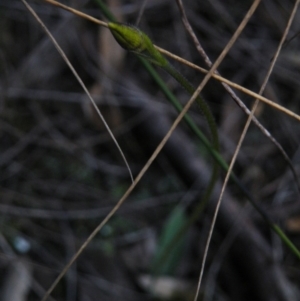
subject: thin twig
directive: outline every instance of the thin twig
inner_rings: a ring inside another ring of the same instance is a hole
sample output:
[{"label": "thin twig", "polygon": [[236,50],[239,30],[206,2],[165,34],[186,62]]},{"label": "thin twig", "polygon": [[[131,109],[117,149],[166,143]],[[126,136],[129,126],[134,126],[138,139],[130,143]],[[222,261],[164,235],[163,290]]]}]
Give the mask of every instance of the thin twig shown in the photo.
[{"label": "thin twig", "polygon": [[[88,90],[78,74],[69,60],[62,49],[58,44],[53,36],[42,21],[35,12],[26,1],[27,0],[21,0],[29,11],[34,17],[38,22],[49,37],[57,50],[72,72],[75,77],[85,92],[95,109],[98,115],[102,121],[106,129],[117,147],[124,161],[129,173],[132,182],[134,181],[132,173],[130,167],[124,154],[121,148],[113,134],[109,126],[105,120],[99,109]],[[52,3],[52,0],[44,0],[51,3]],[[105,22],[102,23],[106,24]]]},{"label": "thin twig", "polygon": [[[286,114],[291,117],[295,118],[296,120],[300,121],[300,115],[297,114],[278,104],[272,101],[265,97],[258,94],[225,78],[217,74],[213,74],[212,77],[217,80],[224,83],[228,84],[229,86],[238,90],[254,98],[259,100],[276,109]],[[174,54],[166,50],[155,45],[154,46],[155,48],[163,54],[173,59],[205,74],[209,73],[207,72],[209,71],[204,68],[200,67]]]},{"label": "thin twig", "polygon": [[189,100],[172,125],[170,129],[153,153],[133,182],[115,206],[110,212],[103,220],[93,231],[79,249],[65,266],[64,268],[47,291],[41,301],[46,301],[54,289],[60,281],[64,276],[68,270],[96,235],[117,211],[134,189],[155,159],[161,151],[164,146],[195,100],[201,91],[209,80],[216,69],[222,61],[240,34],[254,12],[260,0],[257,0],[252,6],[248,12],[240,25],[216,61],[197,89],[193,95]]},{"label": "thin twig", "polygon": [[[198,296],[201,284],[205,263],[210,243],[217,217],[218,213],[221,203],[228,181],[236,159],[247,131],[251,122],[253,115],[259,102],[258,98],[255,102],[251,111],[251,115],[248,118],[244,128],[237,146],[232,159],[229,166],[221,191],[217,204],[212,221],[204,252],[203,261],[199,278],[198,286],[196,295],[194,301],[196,301]],[[293,19],[297,10],[298,5],[300,0],[297,0],[294,7],[285,30],[273,60],[271,63],[270,67],[260,90],[258,94],[262,94],[268,81],[272,71],[273,71],[274,66],[280,52],[282,46],[287,35]],[[255,1],[259,4],[260,0]]]},{"label": "thin twig", "polygon": [[53,5],[64,9],[70,12],[88,20],[102,26],[107,27],[108,27],[107,23],[98,19],[95,18],[89,15],[72,8],[54,0],[44,0],[44,1]]},{"label": "thin twig", "polygon": [[[227,84],[232,87],[256,99],[258,99],[272,107],[300,121],[300,116],[295,113],[276,103],[275,103],[267,98],[260,95],[229,80],[217,74],[213,74],[212,77],[217,80]],[[64,5],[54,0],[44,0],[44,1],[52,4],[71,12],[81,17],[91,21],[101,26],[108,27],[107,23],[92,17],[88,15],[70,7]],[[174,54],[164,49],[154,45],[155,48],[163,54],[175,60],[201,72],[207,75],[208,71],[204,68],[202,68]]]},{"label": "thin twig", "polygon": [[135,23],[135,26],[138,26],[141,20],[143,14],[145,10],[146,5],[148,1],[149,0],[143,0],[142,5],[141,3],[137,19]]},{"label": "thin twig", "polygon": [[[196,89],[197,92],[202,85],[202,84],[205,80],[207,78],[213,74],[225,56],[232,46],[234,42],[241,33],[243,30],[258,6],[260,2],[260,0],[255,0],[245,16],[242,21],[238,28],[236,30],[233,36],[224,49],[221,54],[216,61],[212,66],[210,70],[203,80],[201,84],[197,90]],[[206,260],[208,254],[208,250],[210,245],[211,238],[213,233],[214,227],[218,213],[221,202],[218,202],[216,208],[207,240],[205,247],[203,258],[201,266],[197,288],[194,300],[195,301],[198,299],[199,294],[205,266]],[[229,178],[231,171],[231,170],[227,172],[227,177]]]},{"label": "thin twig", "polygon": [[[300,194],[300,185],[297,173],[289,157],[281,145],[271,134],[258,120],[253,114],[252,116],[252,120],[254,123],[269,140],[275,145],[286,161],[292,173],[299,192]],[[196,48],[203,58],[206,64],[209,68],[212,66],[212,62],[201,45],[190,24],[188,19],[183,5],[182,0],[176,0],[181,14],[183,23],[187,31],[191,37],[196,47]],[[249,117],[251,112],[239,97],[235,93],[228,84],[222,82],[222,85],[232,98]],[[218,71],[215,71],[216,74],[220,75]]]}]

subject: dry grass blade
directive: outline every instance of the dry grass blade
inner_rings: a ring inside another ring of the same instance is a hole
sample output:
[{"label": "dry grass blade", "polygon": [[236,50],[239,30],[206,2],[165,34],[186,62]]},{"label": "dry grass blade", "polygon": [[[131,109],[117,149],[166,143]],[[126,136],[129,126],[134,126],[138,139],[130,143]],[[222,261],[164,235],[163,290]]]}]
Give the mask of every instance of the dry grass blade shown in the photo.
[{"label": "dry grass blade", "polygon": [[148,1],[149,0],[144,0],[141,5],[140,8],[139,13],[137,19],[135,23],[136,26],[138,26],[140,22],[145,9],[146,5]]},{"label": "dry grass blade", "polygon": [[[182,0],[176,0],[181,14],[183,23],[187,31],[191,37],[199,53],[200,53],[208,67],[212,67],[212,62],[201,45],[190,24],[186,15],[185,10],[183,6]],[[290,159],[285,151],[278,141],[274,138],[266,128],[260,123],[256,117],[252,113],[252,120],[255,124],[267,138],[271,140],[271,141],[282,154],[291,170],[298,188],[299,193],[300,191],[300,185],[296,171]],[[251,114],[250,110],[246,106],[243,102],[235,93],[230,87],[227,83],[222,82],[222,84],[225,89],[236,103],[240,106],[245,113],[250,116]],[[218,71],[216,71],[216,74],[220,75]]]},{"label": "dry grass blade", "polygon": [[[227,79],[217,74],[213,74],[212,77],[217,80],[223,83],[227,84],[231,87],[236,89],[252,97],[261,101],[277,110],[278,110],[299,121],[300,121],[300,115],[297,114],[263,96],[256,93]],[[209,71],[196,65],[168,51],[157,46],[155,46],[157,50],[158,50],[165,55],[173,59],[205,74]]]},{"label": "dry grass blade", "polygon": [[74,9],[59,2],[52,0],[44,0],[44,1],[53,5],[59,7],[68,11],[79,16],[97,24],[106,27],[108,27],[106,22],[102,21],[91,16]]},{"label": "dry grass blade", "polygon": [[[231,87],[236,89],[252,97],[260,100],[270,106],[286,114],[291,117],[295,118],[296,120],[300,121],[300,117],[299,115],[272,101],[267,98],[260,95],[229,80],[215,73],[211,76],[215,79],[223,83],[227,84]],[[48,3],[49,3],[66,10],[70,12],[97,24],[106,27],[108,27],[107,23],[100,20],[92,17],[88,15],[77,10],[62,4],[54,0],[43,0]],[[175,60],[199,71],[206,74],[208,73],[208,70],[204,69],[166,50],[155,45],[153,46],[163,54]]]},{"label": "dry grass blade", "polygon": [[[256,100],[251,111],[251,113],[247,120],[246,124],[244,128],[239,141],[232,159],[230,163],[228,171],[225,178],[217,204],[211,225],[208,238],[206,243],[203,261],[200,274],[198,286],[197,293],[199,293],[202,277],[204,269],[205,262],[214,228],[218,213],[224,193],[226,187],[232,170],[236,159],[247,131],[252,119],[252,117],[259,102],[259,100]],[[260,90],[259,94],[263,93],[263,92],[271,74],[283,44],[285,40],[298,7],[300,0],[296,0],[293,10],[291,14],[283,35],[273,60]],[[196,301],[197,295],[194,300]],[[255,1],[258,2],[260,1]]]},{"label": "dry grass blade", "polygon": [[218,58],[197,89],[193,95],[187,103],[172,125],[170,129],[153,153],[145,165],[137,176],[134,181],[121,198],[115,206],[106,217],[93,231],[80,248],[76,253],[66,265],[44,296],[42,301],[48,300],[47,299],[56,286],[64,276],[68,270],[77,259],[91,241],[96,235],[110,219],[120,207],[131,193],[136,186],[139,182],[155,159],[161,151],[164,146],[170,137],[189,109],[192,105],[199,94],[211,77],[237,39],[240,34],[254,12],[260,1],[255,1],[251,7],[240,25]]},{"label": "dry grass blade", "polygon": [[58,44],[53,36],[38,16],[25,0],[21,0],[30,12],[39,23],[52,41],[54,45],[68,66],[85,92],[103,123],[106,129],[117,147],[124,161],[130,175],[130,176],[132,182],[134,181],[132,173],[130,167],[124,154],[122,150],[112,132],[109,126],[105,120],[99,109],[88,90],[76,71],[66,56],[61,48]]},{"label": "dry grass blade", "polygon": [[[91,102],[41,26],[31,15],[22,1],[0,1],[0,8],[3,13],[0,57],[1,65],[0,134],[1,196],[0,213],[3,225],[0,237],[1,257],[1,274],[7,278],[10,266],[25,256],[35,277],[27,295],[41,301],[50,286],[55,287],[47,299],[75,300],[83,297],[92,301],[128,300],[133,301],[173,298],[187,300],[194,298],[204,249],[213,216],[228,167],[248,117],[232,100],[217,80],[211,79],[202,91],[217,119],[223,146],[221,154],[213,153],[224,169],[214,188],[207,206],[183,237],[181,248],[168,247],[166,243],[174,230],[172,218],[179,228],[183,221],[169,210],[189,216],[194,213],[209,183],[213,160],[182,120],[135,187],[122,196],[130,185],[127,169]],[[279,225],[296,246],[300,245],[299,225],[300,203],[295,183],[285,160],[272,143],[252,123],[249,128],[223,196],[210,244],[198,300],[286,301],[299,299],[300,256],[293,256],[287,244],[273,227]],[[114,39],[109,30],[44,1],[26,0],[44,22],[82,79],[121,146],[135,177],[161,142],[180,112],[176,112],[156,83],[133,54],[110,42],[105,38]],[[296,0],[281,2],[263,0],[217,70],[230,80],[253,91],[254,99],[232,88],[250,112],[285,28]],[[165,57],[196,89],[210,68],[206,66],[182,24],[176,1],[148,1],[142,14],[140,28],[160,46],[206,69],[205,74]],[[182,0],[189,21],[207,54],[215,62],[255,0],[232,6],[222,0],[204,1]],[[299,94],[297,80],[300,64],[297,54],[300,40],[295,38],[289,45],[285,42],[263,96],[300,115],[297,103]],[[282,145],[292,160],[295,170],[300,171],[299,145],[300,129],[296,120],[260,102],[255,112],[256,117]],[[135,24],[144,1],[136,2],[122,0],[68,1],[56,0],[106,22],[112,18],[126,24]],[[154,72],[184,107],[191,96],[161,69],[152,66]],[[189,116],[203,133],[204,143],[209,147],[210,135],[202,115],[193,104],[188,111]],[[155,257],[165,247],[164,265],[156,264]],[[297,32],[296,16],[286,40]],[[157,281],[163,286],[162,291],[155,290]],[[266,218],[255,210],[256,206],[265,214]],[[189,285],[182,292],[180,283]],[[61,272],[65,274],[52,285]],[[145,273],[150,283],[143,283]],[[118,208],[112,209],[122,197]],[[122,58],[117,54],[123,50]]]},{"label": "dry grass blade", "polygon": [[[196,92],[201,89],[200,88],[203,84],[204,81],[205,83],[205,79],[209,79],[215,71],[236,40],[243,30],[258,6],[260,2],[260,0],[256,0],[252,5],[243,19],[241,23],[228,43],[216,61],[213,65],[208,73],[203,80]],[[221,204],[218,204],[216,210],[212,223],[212,227],[211,227],[205,248],[204,253],[203,259],[202,261],[197,289],[194,300],[195,301],[198,299],[199,294],[203,275],[206,260],[208,253],[209,246],[213,231],[214,224],[216,220],[218,209],[220,205]],[[228,171],[227,176],[228,174],[228,179],[231,172],[232,171]]]}]

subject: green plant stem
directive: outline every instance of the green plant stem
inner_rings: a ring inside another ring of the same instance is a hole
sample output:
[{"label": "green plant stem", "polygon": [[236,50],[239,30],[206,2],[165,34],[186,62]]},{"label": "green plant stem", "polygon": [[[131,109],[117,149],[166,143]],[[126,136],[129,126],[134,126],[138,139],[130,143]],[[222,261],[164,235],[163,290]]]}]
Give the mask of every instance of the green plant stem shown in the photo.
[{"label": "green plant stem", "polygon": [[[143,58],[160,67],[168,73],[180,83],[185,90],[193,96],[195,89],[183,75],[173,67],[163,55],[156,49],[148,36],[137,28],[132,26],[117,23],[109,22],[108,27],[118,43],[124,48],[135,53],[139,57]],[[219,141],[217,127],[213,116],[208,105],[199,94],[196,98],[196,102],[207,121],[212,137],[212,145],[215,151],[219,153]],[[213,169],[209,183],[204,193],[200,203],[207,203],[212,193],[218,178],[219,164],[214,159],[213,165]],[[203,206],[199,204],[199,208]]]},{"label": "green plant stem", "polygon": [[[298,249],[290,240],[276,223],[274,223],[264,210],[258,205],[254,198],[251,194],[246,188],[239,180],[233,172],[231,172],[230,177],[233,181],[241,190],[245,196],[265,221],[270,227],[280,238],[293,253],[300,259],[300,252]],[[144,66],[166,96],[179,112],[183,109],[180,103],[174,95],[168,88],[164,82],[149,62],[149,57],[147,60],[139,55],[137,55],[140,60]],[[214,158],[222,168],[226,171],[228,170],[228,165],[221,156],[210,143],[206,137],[190,117],[187,113],[184,117],[185,120],[189,126],[196,135],[207,148]],[[93,0],[98,4],[102,10],[107,19],[112,22],[116,21],[114,17],[103,3],[102,0]],[[200,208],[201,202],[198,208]]]}]

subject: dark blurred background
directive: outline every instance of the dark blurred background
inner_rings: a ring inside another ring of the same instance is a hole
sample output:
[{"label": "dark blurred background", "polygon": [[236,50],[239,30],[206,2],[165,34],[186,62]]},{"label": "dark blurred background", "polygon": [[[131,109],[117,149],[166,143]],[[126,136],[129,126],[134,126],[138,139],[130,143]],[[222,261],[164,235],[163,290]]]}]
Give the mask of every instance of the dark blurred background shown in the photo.
[{"label": "dark blurred background", "polygon": [[[0,0],[0,276],[0,301],[39,300],[71,257],[129,187],[131,180],[120,154],[81,87],[41,27],[20,0]],[[211,200],[194,225],[187,231],[167,269],[161,271],[153,269],[155,256],[181,219],[174,219],[174,210],[184,208],[186,218],[200,200],[211,173],[212,161],[206,149],[182,121],[166,146],[123,206],[94,239],[55,289],[50,300],[193,300],[205,244],[215,205],[225,172],[221,172]],[[115,135],[133,171],[135,177],[178,115],[136,56],[123,51],[113,40],[108,30],[39,0],[28,2],[55,37],[88,88]],[[246,300],[276,301],[299,300],[300,262],[262,220],[235,184],[229,182],[210,248],[199,300]],[[300,205],[299,194],[287,163],[272,142],[256,126],[251,125],[233,170],[259,204],[283,229],[300,249]],[[253,91],[258,91],[276,50],[295,2],[264,0],[260,5],[238,40],[220,66],[219,71],[225,77]],[[205,63],[183,26],[176,0],[152,0],[144,1],[106,0],[118,21],[137,25],[149,35],[155,44],[203,67]],[[251,5],[252,1],[186,0],[184,4],[188,18],[200,42],[213,62],[218,57]],[[264,96],[299,114],[300,28],[298,11],[266,90]],[[229,163],[247,117],[218,82],[211,80],[202,92],[210,106],[219,128],[222,156]],[[290,157],[296,170],[300,161],[299,145],[300,129],[298,121],[261,103],[255,115],[279,142]],[[95,0],[72,0],[64,3],[102,20],[106,20]],[[186,103],[190,96],[168,74],[158,69],[158,73],[182,103]],[[204,75],[177,62],[172,62],[196,87]],[[206,122],[196,105],[189,111],[194,120],[209,137]],[[250,107],[253,99],[237,91],[238,96]]]}]

